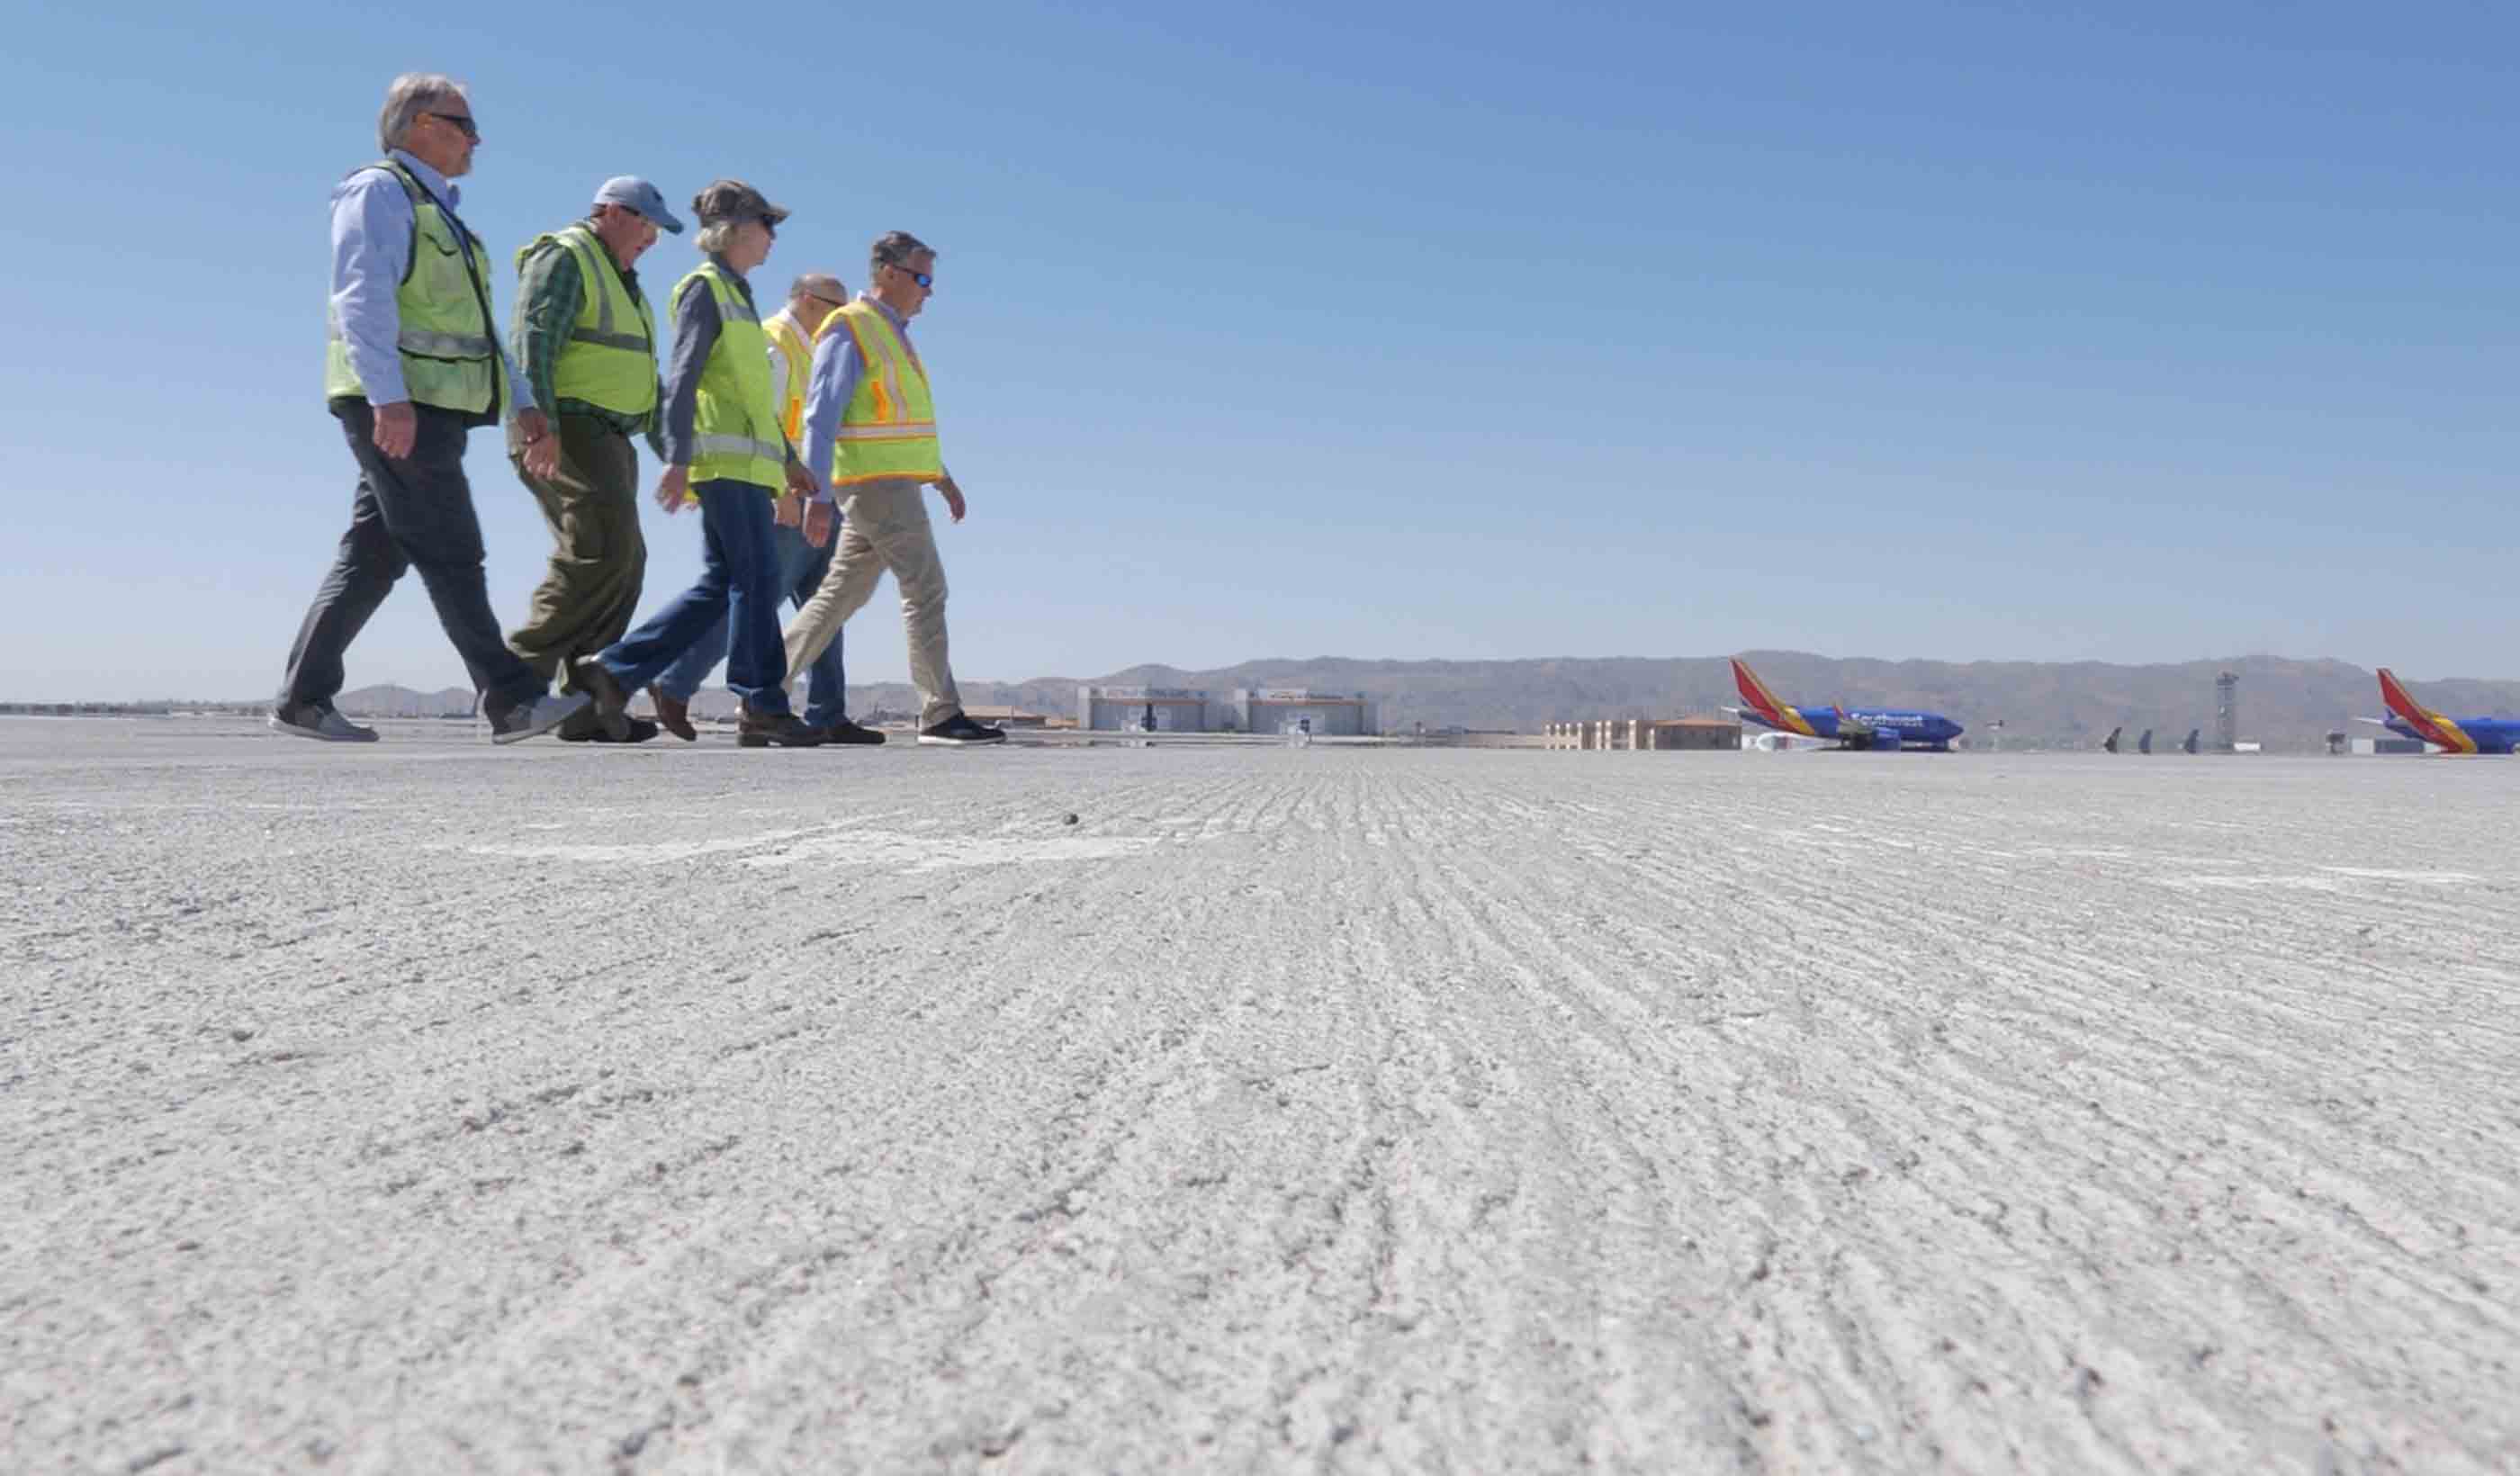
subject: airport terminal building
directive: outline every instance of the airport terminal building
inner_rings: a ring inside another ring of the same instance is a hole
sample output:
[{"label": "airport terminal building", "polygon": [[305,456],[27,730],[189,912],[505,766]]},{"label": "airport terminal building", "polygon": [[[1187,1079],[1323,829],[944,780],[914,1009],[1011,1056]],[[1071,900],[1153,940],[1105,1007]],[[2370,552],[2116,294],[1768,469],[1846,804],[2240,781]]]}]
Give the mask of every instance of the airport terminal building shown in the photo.
[{"label": "airport terminal building", "polygon": [[1303,732],[1325,737],[1360,737],[1379,734],[1378,702],[1363,693],[1317,693],[1307,689],[1238,689],[1221,698],[1201,690],[1113,686],[1078,688],[1076,726],[1084,731],[1277,734]]}]

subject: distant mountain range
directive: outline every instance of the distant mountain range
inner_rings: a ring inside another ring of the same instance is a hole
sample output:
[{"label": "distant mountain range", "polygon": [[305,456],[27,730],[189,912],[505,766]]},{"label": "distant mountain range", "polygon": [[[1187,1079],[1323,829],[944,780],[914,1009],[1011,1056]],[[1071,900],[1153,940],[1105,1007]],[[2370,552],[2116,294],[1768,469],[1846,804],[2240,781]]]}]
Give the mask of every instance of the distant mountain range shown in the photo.
[{"label": "distant mountain range", "polygon": [[[2006,746],[2090,746],[2122,725],[2129,744],[2147,727],[2164,747],[2193,727],[2214,735],[2217,673],[2239,674],[2240,736],[2278,750],[2317,749],[2330,730],[2371,731],[2348,720],[2381,712],[2374,675],[2345,662],[2261,655],[2165,665],[1840,659],[1787,651],[1743,652],[1777,693],[1793,702],[1924,707],[1946,713],[1981,738],[2001,718]],[[1385,732],[1446,729],[1534,731],[1545,722],[1573,719],[1673,716],[1738,703],[1725,656],[1671,658],[1554,658],[1500,661],[1377,661],[1331,657],[1258,660],[1207,671],[1148,664],[1094,677],[1046,677],[1018,683],[965,682],[966,702],[1072,716],[1079,685],[1158,686],[1226,692],[1247,687],[1364,693],[1378,699]],[[343,693],[338,704],[351,715],[460,716],[472,711],[472,693],[452,687],[432,693],[382,685]],[[2457,679],[2416,683],[2419,699],[2452,715],[2520,713],[2520,682]],[[916,711],[916,693],[904,683],[851,686],[851,713],[862,720]],[[705,714],[732,713],[735,699],[720,687],[695,704]]]}]

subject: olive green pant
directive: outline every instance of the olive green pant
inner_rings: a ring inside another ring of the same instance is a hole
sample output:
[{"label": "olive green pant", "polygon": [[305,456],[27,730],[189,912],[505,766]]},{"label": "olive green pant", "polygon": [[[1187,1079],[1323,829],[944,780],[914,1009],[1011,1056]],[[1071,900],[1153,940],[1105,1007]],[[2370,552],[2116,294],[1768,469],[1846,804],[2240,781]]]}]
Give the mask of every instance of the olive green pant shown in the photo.
[{"label": "olive green pant", "polygon": [[511,457],[520,478],[535,496],[555,541],[547,574],[533,594],[527,621],[509,635],[508,646],[547,682],[558,675],[564,691],[575,690],[569,666],[609,647],[628,630],[644,585],[646,549],[638,512],[638,459],[629,436],[586,415],[562,414],[556,421],[562,458],[551,478],[538,478],[524,471],[521,447],[511,441]]}]

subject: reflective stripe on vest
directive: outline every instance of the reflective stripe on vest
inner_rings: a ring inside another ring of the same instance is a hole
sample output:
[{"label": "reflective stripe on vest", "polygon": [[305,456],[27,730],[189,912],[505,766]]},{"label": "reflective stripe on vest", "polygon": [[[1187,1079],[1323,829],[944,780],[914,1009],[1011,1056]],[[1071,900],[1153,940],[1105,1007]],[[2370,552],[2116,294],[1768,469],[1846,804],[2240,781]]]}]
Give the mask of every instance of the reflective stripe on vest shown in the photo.
[{"label": "reflective stripe on vest", "polygon": [[[478,243],[399,161],[389,159],[364,167],[384,170],[401,188],[412,210],[409,261],[396,291],[396,340],[407,396],[413,402],[479,417],[494,417],[503,389],[486,302],[485,262]],[[352,364],[338,322],[327,312],[326,398],[367,398],[367,390]]]},{"label": "reflective stripe on vest", "polygon": [[397,348],[405,353],[450,360],[481,358],[494,352],[494,341],[485,335],[457,334],[406,328],[397,333]]},{"label": "reflective stripe on vest", "polygon": [[785,449],[784,443],[756,440],[747,436],[701,433],[694,436],[695,453],[701,456],[746,456],[784,463]]},{"label": "reflective stripe on vest", "polygon": [[834,434],[831,482],[834,486],[902,479],[932,481],[943,475],[932,398],[922,361],[879,308],[864,297],[833,313],[816,336],[846,331],[853,336],[863,364],[857,386]]},{"label": "reflective stripe on vest", "polygon": [[780,433],[768,370],[767,343],[756,313],[745,300],[741,281],[709,259],[675,285],[674,301],[698,280],[711,292],[721,318],[721,331],[701,371],[697,393],[691,481],[731,480],[749,481],[775,494],[784,484],[787,450]]},{"label": "reflective stripe on vest", "polygon": [[801,442],[803,409],[810,377],[813,345],[790,309],[784,308],[762,324],[769,344],[781,354],[784,381],[772,386],[781,409],[783,427],[791,443]]},{"label": "reflective stripe on vest", "polygon": [[[603,240],[582,222],[539,238],[518,253],[517,262],[520,276],[537,252],[549,248],[566,249],[577,266],[581,287],[580,301],[564,340],[553,347],[552,396],[627,417],[644,417],[654,408],[657,391],[652,314],[645,300],[635,300]],[[518,303],[518,353],[523,357],[525,302]]]}]

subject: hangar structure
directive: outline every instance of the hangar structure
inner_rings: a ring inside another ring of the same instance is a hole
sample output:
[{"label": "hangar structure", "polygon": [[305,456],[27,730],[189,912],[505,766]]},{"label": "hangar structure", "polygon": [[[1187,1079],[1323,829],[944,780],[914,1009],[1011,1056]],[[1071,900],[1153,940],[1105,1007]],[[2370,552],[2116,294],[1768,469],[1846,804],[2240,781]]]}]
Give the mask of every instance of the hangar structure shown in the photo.
[{"label": "hangar structure", "polygon": [[1302,688],[1238,689],[1221,698],[1204,690],[1128,686],[1079,686],[1076,712],[1077,728],[1087,731],[1127,732],[1282,734],[1299,732],[1326,737],[1376,736],[1379,732],[1378,702],[1364,693],[1321,693]]},{"label": "hangar structure", "polygon": [[1241,732],[1271,735],[1301,732],[1316,736],[1356,737],[1379,734],[1378,703],[1364,694],[1317,693],[1305,688],[1283,689],[1239,689],[1233,693],[1234,716]]},{"label": "hangar structure", "polygon": [[1140,686],[1079,686],[1075,726],[1084,731],[1202,733],[1217,731],[1213,714],[1218,705],[1206,691]]}]

